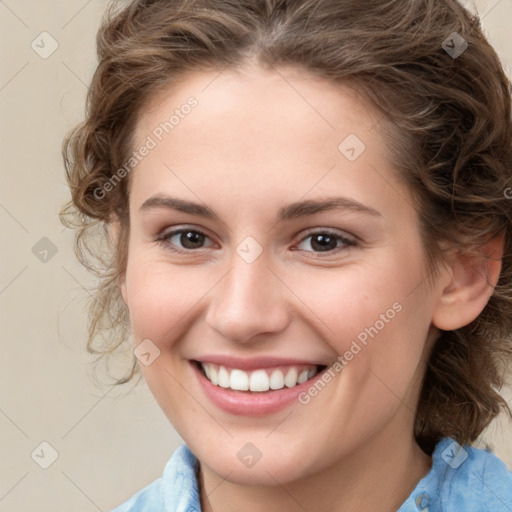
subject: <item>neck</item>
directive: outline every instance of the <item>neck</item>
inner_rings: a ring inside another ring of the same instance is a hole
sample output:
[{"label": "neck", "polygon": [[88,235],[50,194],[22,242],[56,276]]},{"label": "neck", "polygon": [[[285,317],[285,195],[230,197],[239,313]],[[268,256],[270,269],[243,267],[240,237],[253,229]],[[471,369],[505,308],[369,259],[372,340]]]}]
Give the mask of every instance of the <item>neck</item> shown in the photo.
[{"label": "neck", "polygon": [[411,493],[421,478],[425,476],[431,468],[432,460],[419,447],[413,438],[407,439],[382,432],[373,438],[365,441],[357,450],[318,473],[282,485],[278,482],[272,487],[238,485],[223,479],[208,469],[201,466],[199,478],[201,501],[201,509],[205,512],[258,512],[262,510],[279,510],[283,512],[303,512],[303,510],[353,512],[395,512]]}]

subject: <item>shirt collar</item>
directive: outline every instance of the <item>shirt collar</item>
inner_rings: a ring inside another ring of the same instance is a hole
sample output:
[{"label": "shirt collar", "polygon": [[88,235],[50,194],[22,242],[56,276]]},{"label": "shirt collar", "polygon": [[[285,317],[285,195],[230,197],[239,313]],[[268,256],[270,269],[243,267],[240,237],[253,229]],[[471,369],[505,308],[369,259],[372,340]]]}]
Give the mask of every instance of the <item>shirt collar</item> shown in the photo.
[{"label": "shirt collar", "polygon": [[163,479],[169,485],[164,485],[164,498],[165,510],[180,512],[201,512],[198,483],[196,473],[198,466],[198,460],[185,443],[177,448],[164,468]]}]

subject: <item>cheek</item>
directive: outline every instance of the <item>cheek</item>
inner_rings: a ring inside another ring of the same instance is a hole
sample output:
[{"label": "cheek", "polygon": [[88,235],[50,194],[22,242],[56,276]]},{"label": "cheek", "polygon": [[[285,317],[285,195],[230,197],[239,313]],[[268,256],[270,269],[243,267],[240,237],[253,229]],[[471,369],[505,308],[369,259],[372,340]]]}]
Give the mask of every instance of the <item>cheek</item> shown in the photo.
[{"label": "cheek", "polygon": [[181,268],[172,268],[164,263],[153,258],[145,258],[142,253],[139,258],[136,254],[128,263],[126,277],[127,297],[131,323],[135,338],[149,338],[157,344],[162,344],[164,339],[173,339],[175,332],[180,326],[201,298],[208,290],[205,281],[197,273],[186,271]]},{"label": "cheek", "polygon": [[350,374],[351,381],[360,385],[374,383],[378,389],[384,386],[378,381],[378,377],[394,388],[403,390],[413,376],[423,349],[431,318],[429,299],[419,285],[425,277],[420,252],[395,251],[375,259],[379,263],[326,273],[294,280],[293,288],[315,315],[308,315],[313,318],[322,336],[342,359],[345,375]]},{"label": "cheek", "polygon": [[302,273],[287,280],[296,295],[309,311],[304,310],[308,317],[314,319],[325,337],[330,340],[339,353],[350,346],[350,340],[359,338],[362,342],[369,336],[368,332],[391,330],[392,326],[403,325],[403,310],[412,308],[407,307],[416,300],[410,292],[418,282],[419,270],[414,268],[408,272],[400,271],[401,266],[398,261],[383,255],[379,260],[379,265],[361,265],[351,268],[329,269],[324,274],[316,270]]}]

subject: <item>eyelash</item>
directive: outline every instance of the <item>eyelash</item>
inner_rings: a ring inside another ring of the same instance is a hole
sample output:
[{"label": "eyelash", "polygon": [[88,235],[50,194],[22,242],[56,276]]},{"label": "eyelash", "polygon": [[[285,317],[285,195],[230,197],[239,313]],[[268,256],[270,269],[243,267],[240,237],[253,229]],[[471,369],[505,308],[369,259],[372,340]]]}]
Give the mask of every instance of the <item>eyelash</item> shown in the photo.
[{"label": "eyelash", "polygon": [[[322,251],[305,251],[308,252],[312,252],[318,255],[326,254],[331,255],[348,248],[358,245],[356,241],[348,238],[328,229],[320,230],[308,232],[307,235],[300,239],[299,244],[316,235],[326,235],[335,239],[344,245],[340,247],[336,247],[334,250]],[[199,251],[204,248],[192,249],[175,249],[169,241],[172,237],[184,233],[192,232],[203,236],[206,238],[210,238],[205,233],[199,230],[190,228],[181,228],[169,232],[159,236],[156,241],[167,249],[176,253],[185,254]]]}]

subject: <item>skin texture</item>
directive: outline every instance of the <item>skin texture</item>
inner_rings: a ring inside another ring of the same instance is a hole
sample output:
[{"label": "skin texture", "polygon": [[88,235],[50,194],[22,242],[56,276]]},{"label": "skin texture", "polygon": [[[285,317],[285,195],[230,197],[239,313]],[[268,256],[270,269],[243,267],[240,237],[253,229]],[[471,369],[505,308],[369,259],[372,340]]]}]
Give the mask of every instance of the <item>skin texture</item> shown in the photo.
[{"label": "skin texture", "polygon": [[[202,509],[221,511],[396,511],[431,466],[431,460],[417,445],[413,436],[414,414],[429,349],[440,328],[456,328],[471,322],[485,306],[500,270],[499,261],[454,259],[430,282],[411,195],[393,170],[380,116],[351,89],[334,86],[295,69],[264,70],[255,66],[239,71],[189,73],[183,82],[158,94],[139,119],[134,137],[138,148],[161,122],[194,95],[199,104],[132,170],[130,192],[130,231],[128,261],[122,292],[129,311],[136,344],[148,338],[160,349],[160,356],[150,365],[140,367],[159,405],[200,462]],[[296,402],[279,412],[255,418],[226,413],[212,404],[202,391],[188,361],[207,354],[226,354],[239,357],[282,356],[329,365],[348,350],[360,332],[374,324],[397,302],[402,308],[307,406]],[[291,202],[339,196],[350,198],[378,211],[378,215],[344,209],[325,211],[290,220],[277,221],[278,209]],[[161,207],[139,211],[142,204],[157,193],[208,205],[220,219],[210,219]],[[190,250],[179,234],[162,243],[157,240],[161,235],[182,227],[198,230],[207,236]],[[367,148],[355,161],[349,161],[337,147],[350,134],[356,134]],[[249,264],[235,250],[248,235],[256,240],[263,253]],[[249,441],[263,454],[253,468],[244,467],[236,453]],[[356,244],[333,243],[326,252],[318,249],[318,235],[330,230]],[[487,249],[499,251],[499,242]]]}]

